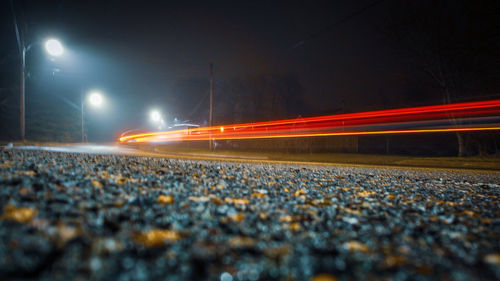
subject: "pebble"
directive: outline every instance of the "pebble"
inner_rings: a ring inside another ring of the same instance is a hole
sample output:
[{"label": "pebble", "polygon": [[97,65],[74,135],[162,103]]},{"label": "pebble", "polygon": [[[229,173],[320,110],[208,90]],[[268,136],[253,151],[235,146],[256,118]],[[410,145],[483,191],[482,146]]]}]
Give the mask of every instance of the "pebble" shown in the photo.
[{"label": "pebble", "polygon": [[498,173],[486,173],[440,170],[292,165],[156,158],[112,155],[96,155],[32,151],[0,150],[0,279],[75,280],[301,280],[324,281],[359,280],[500,280],[500,242],[498,238],[500,217],[500,178]]}]

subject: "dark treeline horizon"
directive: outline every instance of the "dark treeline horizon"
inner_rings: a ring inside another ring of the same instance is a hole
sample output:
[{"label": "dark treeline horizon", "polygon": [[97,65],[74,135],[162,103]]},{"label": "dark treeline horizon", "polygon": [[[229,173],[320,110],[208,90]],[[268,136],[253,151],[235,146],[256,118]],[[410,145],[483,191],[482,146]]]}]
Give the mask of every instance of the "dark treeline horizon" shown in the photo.
[{"label": "dark treeline horizon", "polygon": [[[159,109],[168,121],[187,120],[202,125],[208,123],[209,63],[215,64],[215,84],[214,123],[225,124],[310,116],[466,101],[500,98],[499,7],[497,1],[393,1],[282,1],[248,3],[217,1],[209,5],[202,2],[164,3],[149,1],[139,4],[135,1],[47,1],[13,0],[14,8],[26,42],[40,42],[49,36],[61,37],[68,56],[51,62],[38,43],[27,55],[27,139],[40,140],[77,141],[80,137],[80,96],[91,89],[101,89],[106,97],[106,108],[102,110],[88,109],[87,119],[89,139],[95,141],[112,141],[123,131],[131,129],[152,129],[148,115],[152,108]],[[10,2],[6,1],[2,7],[2,45],[0,49],[0,111],[2,128],[0,139],[13,140],[19,138],[19,55]]]}]

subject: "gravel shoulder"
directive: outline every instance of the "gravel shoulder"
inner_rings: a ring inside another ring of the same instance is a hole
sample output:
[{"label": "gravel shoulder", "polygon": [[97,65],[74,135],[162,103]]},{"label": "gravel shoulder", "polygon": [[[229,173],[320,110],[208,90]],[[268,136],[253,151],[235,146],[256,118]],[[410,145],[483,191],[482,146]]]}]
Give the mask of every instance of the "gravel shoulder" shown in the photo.
[{"label": "gravel shoulder", "polygon": [[500,176],[496,173],[482,173],[446,170],[335,166],[198,160],[140,156],[102,155],[40,151],[2,150],[0,157],[0,280],[30,280],[315,280],[500,280]]},{"label": "gravel shoulder", "polygon": [[274,161],[305,162],[309,162],[329,164],[368,165],[404,167],[418,167],[448,169],[481,170],[500,171],[500,157],[496,156],[478,157],[422,157],[395,155],[382,155],[347,153],[291,153],[269,152],[255,152],[228,150],[219,150],[211,151],[207,149],[178,147],[174,146],[158,146],[154,147],[148,146],[141,146],[140,148],[145,151],[151,151],[159,153],[214,157],[221,156],[227,158],[233,158],[234,160],[243,159],[251,160],[256,159]]}]

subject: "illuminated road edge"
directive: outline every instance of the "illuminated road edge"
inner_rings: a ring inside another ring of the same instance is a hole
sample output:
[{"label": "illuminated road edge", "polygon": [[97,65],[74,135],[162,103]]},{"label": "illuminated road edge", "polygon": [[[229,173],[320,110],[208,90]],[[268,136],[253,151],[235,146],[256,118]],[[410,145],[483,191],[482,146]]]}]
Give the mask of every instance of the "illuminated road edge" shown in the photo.
[{"label": "illuminated road edge", "polygon": [[166,142],[175,141],[249,139],[330,136],[365,135],[392,134],[425,133],[475,131],[489,131],[500,130],[500,99],[488,101],[470,102],[450,104],[363,112],[271,121],[193,128],[177,130],[126,135],[119,138],[119,142]]}]

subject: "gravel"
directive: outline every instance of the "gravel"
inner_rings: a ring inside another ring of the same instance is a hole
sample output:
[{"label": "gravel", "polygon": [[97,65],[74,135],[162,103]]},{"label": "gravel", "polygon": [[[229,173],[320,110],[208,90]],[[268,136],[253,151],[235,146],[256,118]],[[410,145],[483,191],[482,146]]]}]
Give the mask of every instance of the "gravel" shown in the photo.
[{"label": "gravel", "polygon": [[260,164],[252,163],[170,159],[129,156],[80,154],[32,151],[0,150],[0,279],[30,280],[264,280],[500,280],[500,177],[498,173],[480,173],[439,170]]}]

